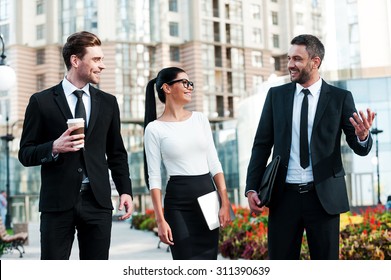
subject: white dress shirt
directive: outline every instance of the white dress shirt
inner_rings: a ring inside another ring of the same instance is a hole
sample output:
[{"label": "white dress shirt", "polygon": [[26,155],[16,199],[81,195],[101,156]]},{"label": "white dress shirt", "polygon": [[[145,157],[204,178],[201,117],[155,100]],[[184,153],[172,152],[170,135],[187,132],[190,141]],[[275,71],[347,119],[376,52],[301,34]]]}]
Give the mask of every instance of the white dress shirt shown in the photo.
[{"label": "white dress shirt", "polygon": [[[293,112],[292,127],[292,135],[291,150],[290,157],[288,165],[288,170],[286,180],[287,183],[299,184],[303,183],[312,182],[313,178],[311,154],[311,148],[309,152],[310,160],[310,165],[305,169],[302,168],[300,164],[300,118],[302,102],[305,94],[301,92],[303,88],[300,84],[296,84],[296,90],[294,94]],[[315,115],[317,106],[319,100],[320,92],[322,84],[322,79],[319,78],[319,80],[307,89],[311,92],[308,95],[308,134],[309,148],[311,144],[310,142]]]},{"label": "white dress shirt", "polygon": [[[71,83],[64,77],[62,84],[62,85],[64,92],[66,98],[70,109],[71,109],[72,115],[75,116],[75,109],[77,101],[77,98],[75,94],[73,94],[74,91],[79,89]],[[91,99],[89,89],[89,84],[87,83],[84,87],[80,89],[84,91],[83,97],[82,97],[85,108],[87,121],[86,119],[86,126],[88,127],[89,120],[91,111]]]}]

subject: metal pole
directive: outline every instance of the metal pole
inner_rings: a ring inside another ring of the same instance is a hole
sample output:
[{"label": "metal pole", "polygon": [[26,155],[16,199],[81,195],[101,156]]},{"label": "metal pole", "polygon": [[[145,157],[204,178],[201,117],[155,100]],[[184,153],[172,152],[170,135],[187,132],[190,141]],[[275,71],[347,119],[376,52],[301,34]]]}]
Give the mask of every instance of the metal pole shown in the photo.
[{"label": "metal pole", "polygon": [[7,210],[6,219],[5,223],[6,229],[11,229],[11,205],[10,184],[10,162],[9,164],[10,155],[9,142],[13,140],[13,136],[9,133],[9,118],[7,115],[6,120],[6,133],[7,133],[4,139],[6,143],[6,183],[7,203]]},{"label": "metal pole", "polygon": [[380,178],[379,161],[379,156],[378,139],[378,133],[376,133],[376,151],[377,167],[377,191],[378,205],[382,204],[380,198]]},{"label": "metal pole", "polygon": [[373,128],[371,131],[372,134],[376,136],[376,157],[377,176],[377,203],[379,204],[383,204],[381,203],[380,194],[380,176],[379,157],[379,149],[378,138],[378,134],[382,133],[384,131],[377,128],[377,117],[376,119],[376,128]]}]

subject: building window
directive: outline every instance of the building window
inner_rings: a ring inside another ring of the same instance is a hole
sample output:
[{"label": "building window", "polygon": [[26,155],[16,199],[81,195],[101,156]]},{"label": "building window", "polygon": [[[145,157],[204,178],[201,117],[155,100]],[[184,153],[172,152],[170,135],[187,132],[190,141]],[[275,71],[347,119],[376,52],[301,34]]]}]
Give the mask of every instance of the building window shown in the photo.
[{"label": "building window", "polygon": [[[3,38],[6,42],[9,37],[10,32],[9,29],[10,29],[9,24],[3,24],[5,25],[0,25],[0,34],[4,35],[3,36]],[[0,0],[0,4],[1,2],[1,0]],[[1,14],[1,10],[0,12]]]},{"label": "building window", "polygon": [[349,24],[349,42],[352,43],[358,43],[359,41],[359,31],[358,24],[356,23],[352,23],[354,24]]},{"label": "building window", "polygon": [[176,22],[169,22],[169,32],[170,36],[177,37],[179,37],[179,24]]},{"label": "building window", "polygon": [[272,11],[272,24],[274,25],[278,25],[278,13],[274,11]]},{"label": "building window", "polygon": [[231,42],[231,28],[230,24],[226,24],[226,29],[225,27],[226,33],[226,42],[230,44]]},{"label": "building window", "polygon": [[45,87],[45,75],[43,74],[39,74],[41,75],[37,75],[37,91],[40,91],[44,89]]},{"label": "building window", "polygon": [[201,9],[202,13],[200,13],[206,17],[213,17],[213,10],[212,3],[208,0],[202,0],[201,3]]},{"label": "building window", "polygon": [[227,72],[227,90],[230,94],[231,93],[233,92],[233,81],[232,72]]},{"label": "building window", "polygon": [[216,0],[213,0],[212,8],[213,10],[213,17],[219,17],[219,4],[218,2],[220,1]]},{"label": "building window", "polygon": [[178,12],[178,5],[177,0],[169,0],[169,11],[174,12]]},{"label": "building window", "polygon": [[253,19],[261,19],[261,9],[260,5],[254,4],[252,4],[252,9],[251,9],[252,11]]},{"label": "building window", "polygon": [[253,28],[253,34],[252,39],[253,43],[257,43],[258,44],[262,43],[262,34],[261,34],[262,32],[260,28]]},{"label": "building window", "polygon": [[242,45],[243,43],[243,26],[238,24],[231,24],[230,27],[230,43],[234,45]]},{"label": "building window", "polygon": [[36,58],[36,63],[37,65],[41,65],[45,63],[45,50],[43,49],[39,49],[38,51],[37,49]]},{"label": "building window", "polygon": [[36,15],[39,15],[44,14],[44,0],[37,0],[36,5]]},{"label": "building window", "polygon": [[180,62],[180,51],[179,47],[174,46],[170,46],[170,59],[171,61]]},{"label": "building window", "polygon": [[279,48],[280,47],[279,36],[280,35],[274,34],[273,33],[273,37],[272,39],[273,43],[273,47],[275,48]]},{"label": "building window", "polygon": [[262,52],[258,51],[253,51],[252,54],[252,66],[259,68],[261,68],[263,64],[262,63]]},{"label": "building window", "polygon": [[44,39],[44,32],[45,28],[43,24],[39,25],[37,25],[36,28],[36,39],[39,40]]},{"label": "building window", "polygon": [[216,42],[220,42],[220,23],[218,22],[213,22],[213,26],[214,40]]},{"label": "building window", "polygon": [[253,91],[256,93],[260,92],[261,91],[261,87],[263,82],[263,77],[260,75],[254,75],[252,80]]},{"label": "building window", "polygon": [[230,118],[234,117],[234,102],[233,97],[229,96],[228,99],[228,111],[226,116],[230,117]]},{"label": "building window", "polygon": [[275,71],[282,71],[281,62],[281,57],[273,57],[274,59],[274,67]]},{"label": "building window", "polygon": [[322,23],[322,18],[320,14],[313,14],[312,17],[313,25],[313,29],[315,34],[320,34],[323,26]]},{"label": "building window", "polygon": [[226,18],[229,19],[236,21],[242,21],[243,17],[242,6],[242,1],[234,0],[226,1],[226,2],[230,2],[225,5]]},{"label": "building window", "polygon": [[218,115],[218,117],[224,117],[224,110],[225,112],[224,103],[224,97],[222,96],[216,96],[216,107],[218,108],[216,108]]},{"label": "building window", "polygon": [[202,47],[202,62],[204,69],[207,69],[214,68],[214,47],[213,45],[209,45],[203,44]]},{"label": "building window", "polygon": [[[9,18],[10,6],[10,1],[6,0],[0,0],[0,21],[7,20]],[[5,35],[4,32],[3,33],[2,31],[3,35]]]},{"label": "building window", "polygon": [[244,70],[244,53],[243,49],[239,48],[232,48],[230,49],[231,55],[231,64],[233,69],[237,69],[245,71]]},{"label": "building window", "polygon": [[213,42],[214,38],[213,36],[214,36],[213,22],[211,21],[203,20],[202,22],[201,33],[202,38],[204,41]]},{"label": "building window", "polygon": [[215,67],[222,67],[222,50],[221,46],[214,46],[215,62]]},{"label": "building window", "polygon": [[303,13],[296,13],[296,25],[303,26],[304,24],[304,17]]}]

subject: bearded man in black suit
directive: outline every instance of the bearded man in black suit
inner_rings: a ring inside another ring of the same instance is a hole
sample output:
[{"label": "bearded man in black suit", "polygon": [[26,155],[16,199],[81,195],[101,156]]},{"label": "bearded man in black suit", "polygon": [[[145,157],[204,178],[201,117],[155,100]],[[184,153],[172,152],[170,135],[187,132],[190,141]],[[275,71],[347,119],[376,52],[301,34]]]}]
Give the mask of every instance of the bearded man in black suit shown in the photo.
[{"label": "bearded man in black suit", "polygon": [[324,46],[317,37],[310,35],[300,35],[291,40],[291,47],[288,53],[288,68],[292,83],[272,88],[268,92],[253,145],[251,158],[248,167],[246,183],[246,194],[250,208],[256,213],[263,211],[256,191],[261,181],[269,157],[273,148],[273,158],[280,154],[281,159],[269,209],[268,232],[269,259],[299,259],[303,233],[305,229],[309,247],[311,259],[339,259],[339,228],[340,214],[349,210],[349,204],[341,155],[341,136],[343,131],[349,146],[357,155],[364,156],[370,152],[372,145],[370,129],[376,114],[367,108],[367,116],[362,112],[357,113],[351,92],[329,85],[320,77],[319,69],[325,54]]}]

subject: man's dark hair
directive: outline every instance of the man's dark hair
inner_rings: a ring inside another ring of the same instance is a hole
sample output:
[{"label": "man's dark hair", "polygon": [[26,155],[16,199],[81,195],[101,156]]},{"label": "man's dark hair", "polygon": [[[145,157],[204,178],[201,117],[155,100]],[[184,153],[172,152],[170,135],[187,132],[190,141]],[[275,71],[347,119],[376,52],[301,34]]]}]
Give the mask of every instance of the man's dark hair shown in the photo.
[{"label": "man's dark hair", "polygon": [[73,34],[68,37],[67,41],[63,47],[62,53],[63,57],[67,70],[71,70],[71,64],[70,59],[72,55],[76,55],[78,58],[82,59],[86,52],[86,47],[101,46],[101,41],[96,35],[86,31],[82,31]]},{"label": "man's dark hair", "polygon": [[292,39],[291,44],[292,45],[303,45],[305,46],[310,58],[319,57],[320,59],[320,63],[318,68],[319,68],[323,60],[325,54],[325,50],[324,46],[320,40],[315,36],[307,34],[301,34],[303,35],[299,35]]}]

